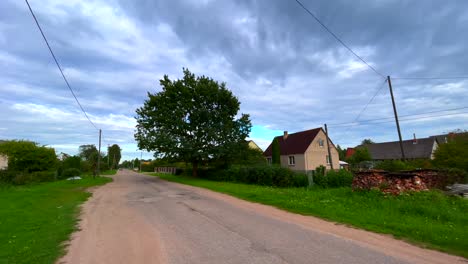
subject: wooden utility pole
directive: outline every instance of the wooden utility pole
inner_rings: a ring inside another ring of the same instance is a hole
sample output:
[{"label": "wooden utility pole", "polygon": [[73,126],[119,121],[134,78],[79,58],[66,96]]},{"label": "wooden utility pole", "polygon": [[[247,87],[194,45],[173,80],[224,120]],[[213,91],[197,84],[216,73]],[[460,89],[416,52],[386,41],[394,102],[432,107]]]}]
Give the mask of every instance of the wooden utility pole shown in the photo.
[{"label": "wooden utility pole", "polygon": [[391,81],[390,76],[387,76],[387,80],[389,87],[393,107],[394,115],[396,123],[399,138],[399,142],[401,151],[401,156],[402,160],[405,160],[405,155],[404,150],[401,133],[399,123],[397,111],[394,98]]},{"label": "wooden utility pole", "polygon": [[333,169],[333,163],[331,153],[329,139],[328,133],[327,124],[324,124],[326,137],[327,147],[329,160],[330,164],[330,167],[333,171],[334,167]]},{"label": "wooden utility pole", "polygon": [[140,164],[139,168],[139,172],[141,173],[142,165],[142,151],[141,153],[140,159],[140,163],[139,166]]},{"label": "wooden utility pole", "polygon": [[97,175],[100,176],[100,166],[101,156],[100,158],[101,150],[101,135],[102,131],[103,130],[99,129],[99,141],[98,156],[97,171]]}]

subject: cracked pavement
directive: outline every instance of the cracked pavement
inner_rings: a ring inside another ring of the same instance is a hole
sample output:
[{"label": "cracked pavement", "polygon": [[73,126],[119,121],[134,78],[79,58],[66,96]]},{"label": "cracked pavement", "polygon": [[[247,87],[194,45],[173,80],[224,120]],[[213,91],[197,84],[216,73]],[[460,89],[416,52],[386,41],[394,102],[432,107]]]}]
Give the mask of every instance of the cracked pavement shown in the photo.
[{"label": "cracked pavement", "polygon": [[124,170],[113,176],[114,182],[93,190],[93,196],[83,207],[81,230],[75,233],[66,254],[58,263],[266,263],[462,263],[466,263],[461,258],[430,250],[422,249],[390,237],[352,228],[311,217],[292,214],[271,207],[244,201],[225,195],[194,187],[164,181],[158,178]]}]

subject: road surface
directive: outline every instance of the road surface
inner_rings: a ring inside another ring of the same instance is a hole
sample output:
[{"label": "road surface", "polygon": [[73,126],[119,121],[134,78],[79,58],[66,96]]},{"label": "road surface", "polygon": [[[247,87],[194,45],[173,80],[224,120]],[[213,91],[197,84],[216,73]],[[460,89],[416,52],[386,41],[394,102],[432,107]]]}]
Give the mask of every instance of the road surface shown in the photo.
[{"label": "road surface", "polygon": [[155,177],[148,176],[129,171],[119,171],[113,182],[93,190],[93,195],[84,205],[80,226],[81,230],[75,233],[68,248],[68,253],[57,262],[82,264],[91,263],[204,263],[318,263],[322,264],[330,263],[467,263],[464,259],[438,252],[419,248],[386,236],[339,225],[316,218],[289,213],[267,206],[248,202],[204,189],[167,182]]}]

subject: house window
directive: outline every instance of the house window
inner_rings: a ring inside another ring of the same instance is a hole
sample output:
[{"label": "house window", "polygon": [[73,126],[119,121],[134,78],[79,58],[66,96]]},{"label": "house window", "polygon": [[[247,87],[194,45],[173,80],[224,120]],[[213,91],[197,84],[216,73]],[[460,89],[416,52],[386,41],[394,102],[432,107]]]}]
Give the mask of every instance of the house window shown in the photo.
[{"label": "house window", "polygon": [[318,142],[320,147],[323,147],[324,145],[324,140],[320,139],[319,140]]},{"label": "house window", "polygon": [[289,165],[295,165],[295,157],[293,156],[289,156]]},{"label": "house window", "polygon": [[267,160],[268,164],[272,164],[272,158],[267,158]]},{"label": "house window", "polygon": [[326,163],[329,164],[330,164],[330,159],[329,155],[326,155]]}]

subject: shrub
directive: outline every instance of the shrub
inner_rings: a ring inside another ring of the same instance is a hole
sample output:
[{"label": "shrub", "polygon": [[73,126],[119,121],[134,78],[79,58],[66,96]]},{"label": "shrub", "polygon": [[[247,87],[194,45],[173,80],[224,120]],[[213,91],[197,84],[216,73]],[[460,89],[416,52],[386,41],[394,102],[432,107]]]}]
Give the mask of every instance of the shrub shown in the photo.
[{"label": "shrub", "polygon": [[282,168],[278,166],[265,166],[243,167],[233,167],[222,170],[211,168],[199,169],[198,176],[209,180],[220,181],[227,181],[267,186],[284,187],[304,187],[308,186],[308,179],[306,174],[295,172],[287,168]]},{"label": "shrub", "polygon": [[17,173],[12,171],[4,170],[0,170],[0,182],[7,183],[12,183]]},{"label": "shrub", "polygon": [[65,169],[62,173],[60,178],[62,178],[62,179],[71,177],[75,176],[79,176],[81,175],[81,171],[79,169],[75,168],[67,168],[69,169]]},{"label": "shrub", "polygon": [[13,177],[12,183],[16,185],[22,185],[30,183],[45,182],[50,181],[54,181],[56,177],[56,175],[55,171],[40,171],[38,172],[34,172],[30,173],[20,172],[16,173],[14,179]]},{"label": "shrub", "polygon": [[398,160],[386,160],[376,164],[374,168],[377,169],[386,170],[384,171],[394,172],[406,170],[412,170],[416,169],[416,167],[409,163]]},{"label": "shrub", "polygon": [[56,168],[57,162],[56,154],[54,149],[43,146],[40,146],[36,143],[28,141],[7,141],[7,142],[0,144],[0,153],[8,155],[8,169],[14,171],[23,171],[30,172],[51,170]]},{"label": "shrub", "polygon": [[353,179],[353,175],[352,173],[345,170],[340,170],[336,171],[332,170],[327,173],[326,177],[328,178],[328,187],[334,188],[339,187],[350,187],[352,184]]},{"label": "shrub", "polygon": [[331,188],[344,187],[348,187],[352,185],[353,175],[351,172],[342,169],[337,171],[331,170],[325,173],[322,168],[318,168],[315,173],[313,179],[315,184],[323,188]]}]

